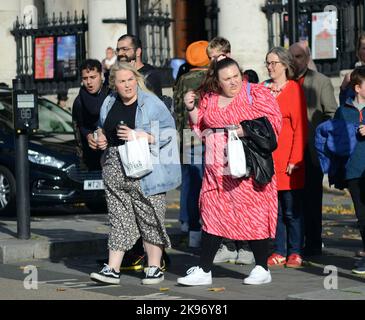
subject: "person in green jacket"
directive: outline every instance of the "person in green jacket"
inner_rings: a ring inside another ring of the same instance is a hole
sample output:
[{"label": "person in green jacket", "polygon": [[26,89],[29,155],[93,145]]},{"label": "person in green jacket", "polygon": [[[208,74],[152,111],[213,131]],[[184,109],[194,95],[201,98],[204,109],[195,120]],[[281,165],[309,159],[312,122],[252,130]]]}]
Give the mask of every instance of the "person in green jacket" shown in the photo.
[{"label": "person in green jacket", "polygon": [[176,125],[180,140],[180,147],[182,167],[182,182],[180,196],[180,220],[182,224],[181,228],[183,232],[189,232],[189,247],[200,247],[201,233],[200,215],[198,204],[199,196],[202,182],[203,170],[203,163],[202,159],[203,153],[203,146],[200,139],[190,128],[188,120],[189,118],[185,108],[183,99],[185,94],[191,90],[198,90],[206,76],[210,60],[207,54],[208,41],[201,40],[192,43],[187,47],[186,54],[186,60],[192,67],[189,72],[182,75],[178,80],[174,88],[174,104],[176,119]]}]

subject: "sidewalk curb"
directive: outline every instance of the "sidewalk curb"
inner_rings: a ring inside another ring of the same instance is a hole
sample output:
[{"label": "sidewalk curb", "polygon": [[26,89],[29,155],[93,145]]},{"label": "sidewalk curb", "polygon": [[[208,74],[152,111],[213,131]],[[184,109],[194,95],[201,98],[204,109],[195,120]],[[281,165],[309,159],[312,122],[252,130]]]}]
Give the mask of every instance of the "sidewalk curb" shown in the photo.
[{"label": "sidewalk curb", "polygon": [[293,295],[289,295],[287,299],[290,300],[365,300],[365,285],[363,286],[351,287],[343,289],[336,289],[322,290]]},{"label": "sidewalk curb", "polygon": [[99,235],[95,239],[63,241],[51,241],[29,240],[20,240],[16,239],[0,241],[0,264],[12,263],[36,259],[58,259],[66,257],[88,255],[98,254],[107,252],[107,235]]}]

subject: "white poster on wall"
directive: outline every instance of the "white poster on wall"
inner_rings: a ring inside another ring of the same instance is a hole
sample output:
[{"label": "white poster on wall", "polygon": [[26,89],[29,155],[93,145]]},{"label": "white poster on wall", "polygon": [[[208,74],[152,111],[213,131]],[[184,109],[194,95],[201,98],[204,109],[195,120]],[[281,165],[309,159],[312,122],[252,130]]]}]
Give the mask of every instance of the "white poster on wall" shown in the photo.
[{"label": "white poster on wall", "polygon": [[336,39],[337,33],[337,11],[329,11],[325,12],[312,13],[312,56],[314,60],[325,59],[336,59],[337,55],[337,51],[336,49],[337,43]]}]

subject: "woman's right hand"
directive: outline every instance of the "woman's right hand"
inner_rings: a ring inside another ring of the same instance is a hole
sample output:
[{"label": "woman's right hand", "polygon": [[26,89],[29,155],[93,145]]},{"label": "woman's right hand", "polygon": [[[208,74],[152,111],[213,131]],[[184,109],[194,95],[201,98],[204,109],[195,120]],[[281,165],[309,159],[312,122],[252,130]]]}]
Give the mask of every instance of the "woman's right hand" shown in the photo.
[{"label": "woman's right hand", "polygon": [[190,90],[192,91],[188,91],[184,96],[184,102],[186,109],[191,110],[194,108],[195,104],[196,95],[194,91]]},{"label": "woman's right hand", "polygon": [[99,128],[97,131],[97,137],[98,135],[97,142],[97,148],[101,150],[105,150],[107,148],[108,144],[107,139],[103,131]]}]

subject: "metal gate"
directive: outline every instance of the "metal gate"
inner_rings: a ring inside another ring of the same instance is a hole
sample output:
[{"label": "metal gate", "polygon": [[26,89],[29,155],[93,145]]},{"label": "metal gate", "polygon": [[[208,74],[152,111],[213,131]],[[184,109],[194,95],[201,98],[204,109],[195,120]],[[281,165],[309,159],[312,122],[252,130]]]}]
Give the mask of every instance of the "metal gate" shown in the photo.
[{"label": "metal gate", "polygon": [[[329,59],[313,60],[316,64],[318,71],[330,76],[338,75],[340,70],[353,68],[356,58],[356,44],[358,36],[364,28],[364,1],[356,0],[342,0],[322,1],[324,0],[309,1],[301,0],[299,4],[298,26],[299,40],[308,41],[309,47],[311,47],[312,25],[312,13],[317,12],[323,12],[329,5],[336,9],[337,13],[337,57],[334,59]],[[289,43],[288,7],[287,0],[269,0],[263,8],[263,10],[266,14],[268,22],[269,37],[268,40],[270,48],[274,46],[281,46],[288,47]]]},{"label": "metal gate", "polygon": [[[80,86],[80,77],[78,69],[79,63],[85,59],[86,55],[86,33],[88,29],[88,25],[83,11],[79,17],[76,10],[72,18],[68,11],[66,17],[63,17],[61,12],[57,18],[54,12],[51,18],[46,15],[38,19],[37,23],[31,22],[19,21],[18,16],[11,32],[15,38],[16,44],[17,77],[23,80],[26,88],[36,88],[39,94],[55,94],[60,90],[64,90]],[[67,36],[71,36],[75,45],[73,56],[63,60],[57,60],[57,41]],[[44,48],[44,52],[40,53],[36,50],[37,40],[44,39],[48,41],[48,48]],[[37,67],[47,69],[47,65],[49,70],[44,73],[50,73],[36,77]],[[40,60],[36,60],[36,54],[44,54],[44,61]]]}]

